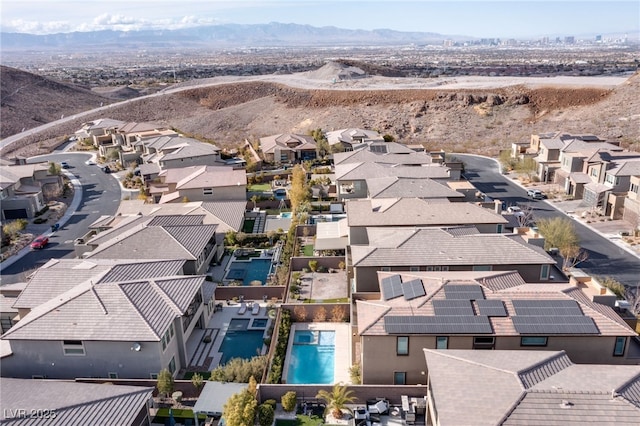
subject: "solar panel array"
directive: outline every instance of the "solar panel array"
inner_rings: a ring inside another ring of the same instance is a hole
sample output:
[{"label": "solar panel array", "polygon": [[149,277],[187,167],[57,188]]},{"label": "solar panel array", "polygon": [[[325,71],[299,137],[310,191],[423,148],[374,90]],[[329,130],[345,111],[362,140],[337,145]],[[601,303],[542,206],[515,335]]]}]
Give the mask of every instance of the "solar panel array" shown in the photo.
[{"label": "solar panel array", "polygon": [[385,331],[390,334],[492,334],[492,328],[487,316],[446,316],[384,316],[384,323]]},{"label": "solar panel array", "polygon": [[474,311],[472,306],[470,300],[456,300],[438,299],[434,299],[432,303],[433,303],[434,311],[436,315],[453,315],[470,316],[474,316]]},{"label": "solar panel array", "polygon": [[513,300],[512,302],[517,315],[512,316],[512,321],[517,332],[521,334],[598,334],[599,331],[592,318],[584,316],[584,315],[577,302],[573,300]]},{"label": "solar panel array", "polygon": [[477,300],[476,302],[478,307],[479,315],[485,315],[489,317],[506,317],[507,313],[504,305],[501,300]]},{"label": "solar panel array", "polygon": [[409,281],[401,283],[401,287],[405,300],[411,300],[425,295],[426,293],[421,279],[414,279]]},{"label": "solar panel array", "polygon": [[387,301],[403,295],[407,301],[426,295],[426,293],[421,279],[414,279],[406,282],[402,282],[400,275],[395,275],[381,279],[380,285],[381,283],[381,291],[383,300]]},{"label": "solar panel array", "polygon": [[567,315],[559,316],[528,316],[516,315],[511,318],[517,332],[521,334],[537,334],[541,335],[564,334],[598,334],[599,331],[592,318],[584,316],[571,316]]},{"label": "solar panel array", "polygon": [[583,313],[576,301],[572,300],[513,300],[512,302],[516,312],[516,315],[526,315],[530,316],[534,315],[539,316],[583,316]]},{"label": "solar panel array", "polygon": [[473,284],[474,285],[460,284],[447,284],[444,288],[446,299],[454,299],[477,300],[484,299],[484,294],[481,286]]},{"label": "solar panel array", "polygon": [[392,275],[392,276],[381,279],[381,286],[382,298],[386,301],[403,295],[401,284],[401,277],[398,275]]}]

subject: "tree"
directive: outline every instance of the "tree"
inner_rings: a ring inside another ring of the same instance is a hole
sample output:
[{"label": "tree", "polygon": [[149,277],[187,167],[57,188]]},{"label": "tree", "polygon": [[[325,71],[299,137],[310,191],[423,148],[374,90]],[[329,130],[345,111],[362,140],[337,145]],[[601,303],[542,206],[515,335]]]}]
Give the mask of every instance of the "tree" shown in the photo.
[{"label": "tree", "polygon": [[361,370],[360,363],[356,361],[349,369],[349,373],[351,380],[353,384],[361,384]]},{"label": "tree", "polygon": [[297,322],[305,322],[307,319],[308,314],[305,306],[301,305],[296,305],[294,308],[293,313],[294,316]]},{"label": "tree", "polygon": [[48,167],[48,174],[53,175],[59,175],[61,171],[61,169],[60,165],[52,161],[50,161]]},{"label": "tree", "polygon": [[258,412],[257,416],[258,418],[258,422],[260,426],[269,426],[274,422],[275,411],[273,406],[266,403],[262,403],[258,408]]},{"label": "tree", "polygon": [[222,416],[228,426],[250,426],[254,424],[258,404],[256,398],[246,389],[231,396],[224,405]]},{"label": "tree", "polygon": [[563,248],[558,251],[563,258],[563,270],[565,271],[570,269],[587,260],[588,258],[588,252],[576,245],[572,245]]},{"label": "tree", "polygon": [[257,204],[257,200],[258,202],[259,198],[257,195],[253,195],[250,199],[253,203],[253,208],[255,211]]},{"label": "tree", "polygon": [[327,313],[326,309],[324,306],[320,306],[316,311],[313,320],[316,322],[322,322],[326,321]]},{"label": "tree", "polygon": [[243,383],[249,383],[251,378],[254,377],[256,381],[261,381],[264,370],[267,365],[267,356],[255,356],[248,360],[240,358],[233,358],[223,365],[217,367],[213,370],[211,372],[210,380],[215,381]]},{"label": "tree", "polygon": [[331,310],[331,321],[334,322],[343,322],[345,319],[345,307],[341,305],[335,305]]},{"label": "tree", "polygon": [[356,398],[351,390],[346,386],[341,383],[336,383],[333,387],[331,391],[321,390],[317,393],[316,398],[323,400],[327,406],[327,410],[330,411],[334,418],[339,419],[343,417],[343,410],[351,411],[345,405],[352,403],[356,400]]},{"label": "tree", "polygon": [[156,386],[160,394],[164,394],[167,398],[172,393],[174,386],[174,379],[172,375],[166,368],[159,372],[157,380],[157,384]]},{"label": "tree", "polygon": [[291,412],[295,409],[297,398],[296,392],[294,391],[287,391],[281,398],[281,403],[282,407],[285,412]]},{"label": "tree", "polygon": [[391,135],[389,134],[385,134],[384,136],[383,134],[383,140],[386,142],[392,142],[396,139]]},{"label": "tree", "polygon": [[308,263],[309,268],[312,272],[316,272],[318,269],[318,261],[316,260],[310,260]]},{"label": "tree", "polygon": [[554,217],[556,218],[545,219],[541,219],[538,223],[539,232],[545,237],[545,250],[548,250],[552,248],[557,248],[561,251],[569,247],[579,245],[579,239],[574,227],[573,223],[570,219],[561,217]]},{"label": "tree", "polygon": [[202,375],[198,373],[194,373],[191,379],[191,382],[196,389],[199,390],[204,384],[204,380]]}]

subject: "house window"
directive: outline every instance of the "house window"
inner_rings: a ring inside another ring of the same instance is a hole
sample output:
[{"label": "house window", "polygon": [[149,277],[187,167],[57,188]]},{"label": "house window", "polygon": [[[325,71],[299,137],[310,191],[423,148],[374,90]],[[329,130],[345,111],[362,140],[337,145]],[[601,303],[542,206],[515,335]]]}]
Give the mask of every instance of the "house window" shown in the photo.
[{"label": "house window", "polygon": [[521,341],[520,345],[523,346],[538,346],[542,347],[547,346],[548,338],[549,337],[543,336],[523,336],[522,338],[521,336]]},{"label": "house window", "polygon": [[442,266],[441,269],[443,271],[449,271],[449,266]]},{"label": "house window", "polygon": [[70,340],[63,340],[63,351],[64,355],[77,356],[85,356],[85,350],[82,341]]},{"label": "house window", "polygon": [[37,380],[43,379],[46,377],[42,375],[32,375],[32,379],[39,379]]},{"label": "house window", "polygon": [[213,195],[213,188],[203,188],[203,195]]},{"label": "house window", "polygon": [[540,279],[543,280],[548,280],[549,278],[549,266],[548,264],[544,264],[542,265],[541,266],[541,270]]},{"label": "house window", "polygon": [[437,336],[436,339],[436,349],[448,349],[448,337],[446,336]]},{"label": "house window", "polygon": [[414,272],[416,271],[420,271],[420,267],[418,266],[411,266],[409,270]]},{"label": "house window", "polygon": [[150,379],[153,380],[157,380],[158,378],[158,374],[156,373],[151,373],[150,375]]},{"label": "house window", "polygon": [[433,266],[427,266],[426,269],[426,271],[433,271]]},{"label": "house window", "polygon": [[391,270],[391,268],[389,267],[382,267],[381,266],[380,271],[390,272]]},{"label": "house window", "polygon": [[590,176],[594,177],[598,177],[598,170],[595,168],[591,168],[590,175]]},{"label": "house window", "polygon": [[503,226],[502,224],[498,224],[497,227],[497,233],[502,233],[503,231]]},{"label": "house window", "polygon": [[406,383],[406,372],[394,372],[394,385],[405,385]]},{"label": "house window", "polygon": [[170,337],[173,338],[174,336],[174,326],[175,325],[171,324],[169,329],[170,333]]},{"label": "house window", "polygon": [[173,329],[173,325],[171,325],[169,329],[167,329],[161,339],[162,343],[162,350],[165,351],[171,340],[174,334]]},{"label": "house window", "polygon": [[619,182],[619,178],[613,175],[609,174],[607,174],[605,179],[606,183],[610,184],[611,185],[617,185]]},{"label": "house window", "polygon": [[626,337],[616,337],[613,356],[623,356],[625,351],[626,341]]},{"label": "house window", "polygon": [[118,373],[114,372],[109,372],[108,374],[108,378],[111,379],[118,379]]},{"label": "house window", "polygon": [[172,375],[175,372],[176,368],[175,359],[175,355],[171,360],[169,364],[168,365],[168,369]]},{"label": "house window", "polygon": [[472,269],[474,271],[490,271],[492,270],[492,266],[490,265],[474,265]]},{"label": "house window", "polygon": [[473,344],[473,349],[494,349],[495,343],[495,337],[474,337]]},{"label": "house window", "polygon": [[398,336],[397,339],[397,355],[402,356],[410,355],[409,354],[409,337],[407,336]]}]

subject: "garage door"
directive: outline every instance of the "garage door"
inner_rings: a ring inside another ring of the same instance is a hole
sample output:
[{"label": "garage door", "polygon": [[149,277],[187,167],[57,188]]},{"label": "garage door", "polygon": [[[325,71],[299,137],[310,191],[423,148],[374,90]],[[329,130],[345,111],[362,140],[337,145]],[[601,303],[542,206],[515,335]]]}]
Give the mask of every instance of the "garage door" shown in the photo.
[{"label": "garage door", "polygon": [[4,216],[6,220],[24,218],[28,218],[26,209],[6,209],[8,210],[4,210]]}]

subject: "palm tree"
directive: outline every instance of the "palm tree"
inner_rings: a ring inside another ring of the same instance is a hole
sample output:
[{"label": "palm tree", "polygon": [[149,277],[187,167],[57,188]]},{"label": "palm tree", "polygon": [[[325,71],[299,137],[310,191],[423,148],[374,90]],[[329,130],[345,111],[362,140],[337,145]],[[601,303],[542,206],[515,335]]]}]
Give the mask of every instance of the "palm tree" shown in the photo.
[{"label": "palm tree", "polygon": [[323,400],[327,405],[327,411],[329,409],[334,418],[339,419],[343,417],[343,408],[350,412],[352,412],[345,405],[349,403],[353,403],[356,399],[351,390],[348,390],[347,386],[346,386],[339,383],[335,384],[330,392],[325,390],[320,390],[316,396],[316,398]]}]

